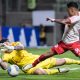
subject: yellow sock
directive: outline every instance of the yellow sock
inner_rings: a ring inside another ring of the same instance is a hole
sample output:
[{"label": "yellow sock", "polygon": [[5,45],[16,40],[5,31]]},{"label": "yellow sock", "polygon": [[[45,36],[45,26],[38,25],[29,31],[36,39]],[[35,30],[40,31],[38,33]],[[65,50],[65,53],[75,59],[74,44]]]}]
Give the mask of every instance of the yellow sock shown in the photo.
[{"label": "yellow sock", "polygon": [[64,58],[66,62],[66,64],[80,64],[80,61],[78,60],[76,60],[68,58]]},{"label": "yellow sock", "polygon": [[59,73],[59,70],[57,69],[43,69],[45,70],[47,74],[54,74]]}]

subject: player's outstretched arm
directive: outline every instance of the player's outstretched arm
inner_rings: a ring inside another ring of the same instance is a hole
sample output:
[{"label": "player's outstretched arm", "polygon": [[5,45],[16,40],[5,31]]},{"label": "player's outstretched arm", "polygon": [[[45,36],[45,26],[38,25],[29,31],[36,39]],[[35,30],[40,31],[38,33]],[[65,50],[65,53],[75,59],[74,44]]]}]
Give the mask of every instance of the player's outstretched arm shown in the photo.
[{"label": "player's outstretched arm", "polygon": [[12,46],[6,45],[4,47],[8,50],[12,50],[10,51],[16,50],[20,50],[24,49],[24,46],[20,45],[16,46]]},{"label": "player's outstretched arm", "polygon": [[66,18],[68,19],[56,19],[50,18],[46,18],[46,21],[56,22],[62,24],[70,24],[70,19]]},{"label": "player's outstretched arm", "polygon": [[0,57],[0,65],[3,70],[6,70],[8,67],[8,63],[3,61]]},{"label": "player's outstretched arm", "polygon": [[80,21],[80,16],[76,15],[77,16],[73,16],[65,19],[56,19],[50,18],[46,18],[46,21],[57,22],[57,23],[66,24],[70,25],[75,23],[79,21]]}]

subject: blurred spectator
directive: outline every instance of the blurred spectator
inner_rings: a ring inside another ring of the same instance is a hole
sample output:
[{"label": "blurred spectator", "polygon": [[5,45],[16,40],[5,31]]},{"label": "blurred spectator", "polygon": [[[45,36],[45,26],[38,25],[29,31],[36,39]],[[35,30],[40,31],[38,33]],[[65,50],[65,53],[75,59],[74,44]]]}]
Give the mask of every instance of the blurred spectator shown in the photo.
[{"label": "blurred spectator", "polygon": [[41,24],[40,27],[40,44],[41,46],[45,46],[46,44],[46,35],[45,26]]}]

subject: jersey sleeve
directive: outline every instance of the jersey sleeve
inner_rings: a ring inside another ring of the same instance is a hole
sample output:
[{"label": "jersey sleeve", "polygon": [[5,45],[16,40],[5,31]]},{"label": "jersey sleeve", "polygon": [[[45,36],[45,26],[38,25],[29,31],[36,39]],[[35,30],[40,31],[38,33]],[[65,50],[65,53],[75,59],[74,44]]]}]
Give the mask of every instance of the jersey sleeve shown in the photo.
[{"label": "jersey sleeve", "polygon": [[70,21],[70,23],[75,23],[79,21],[80,20],[80,16],[73,16],[68,18]]}]

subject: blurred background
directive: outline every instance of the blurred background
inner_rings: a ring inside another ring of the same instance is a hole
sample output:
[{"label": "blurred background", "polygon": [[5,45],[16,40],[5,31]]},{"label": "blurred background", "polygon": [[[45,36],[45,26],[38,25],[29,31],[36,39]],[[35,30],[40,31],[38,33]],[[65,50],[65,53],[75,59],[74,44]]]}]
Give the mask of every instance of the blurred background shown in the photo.
[{"label": "blurred background", "polygon": [[55,45],[59,40],[60,42],[64,29],[63,25],[58,24],[54,23],[48,22],[46,20],[47,17],[56,18],[64,18],[68,16],[66,10],[67,10],[66,6],[66,2],[67,3],[71,1],[75,1],[79,3],[77,4],[80,4],[80,0],[0,0],[0,39],[3,38],[7,38],[11,41],[19,41],[23,43],[25,47],[32,47],[45,46],[43,47]]}]

